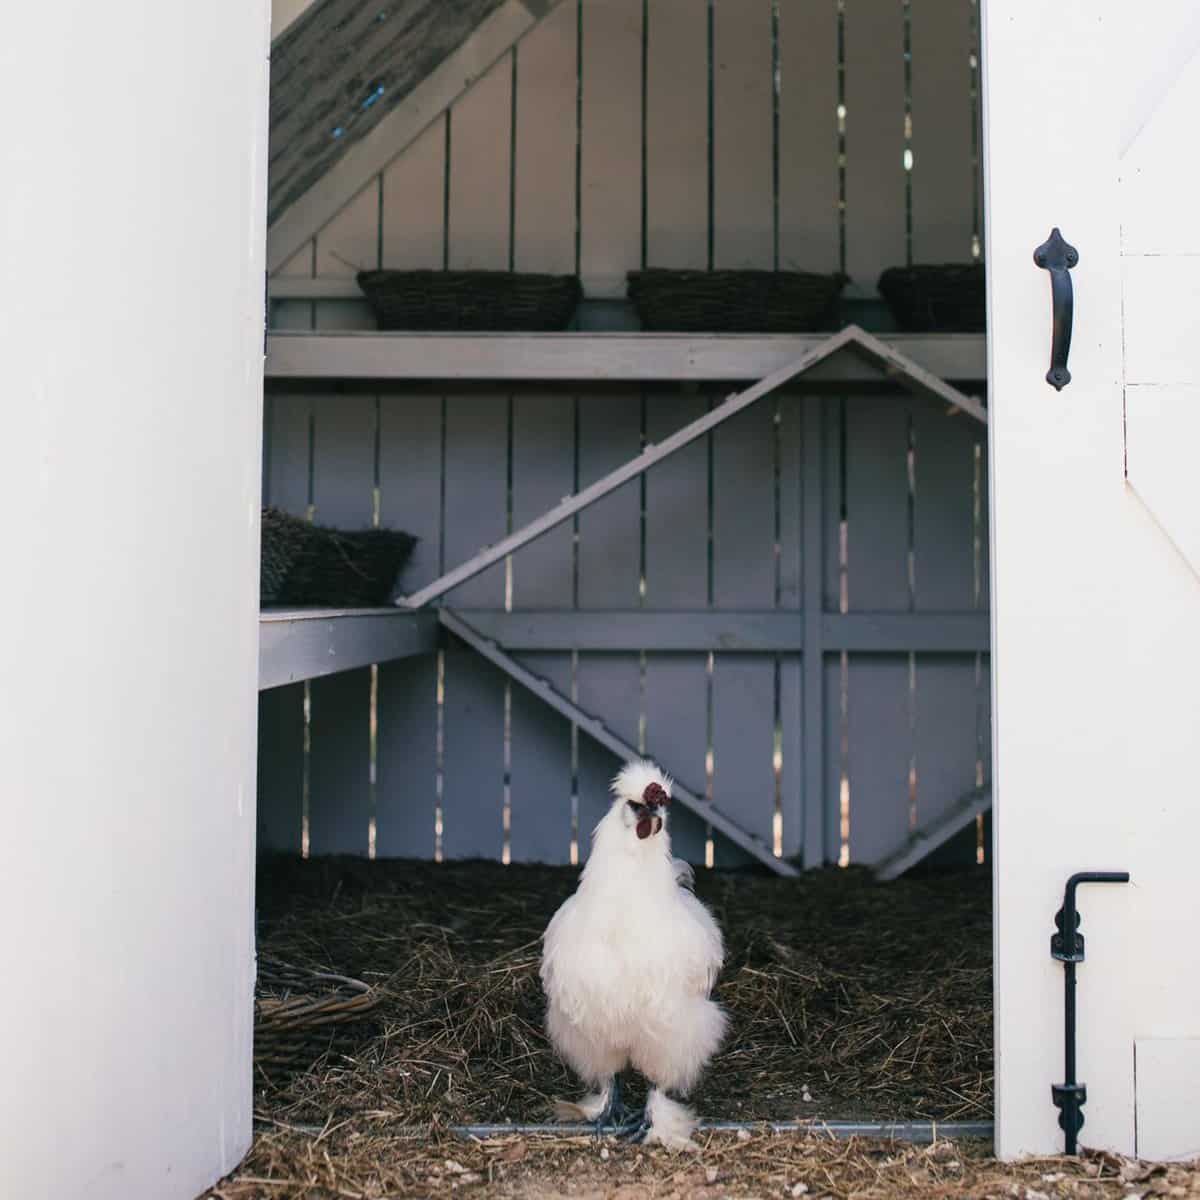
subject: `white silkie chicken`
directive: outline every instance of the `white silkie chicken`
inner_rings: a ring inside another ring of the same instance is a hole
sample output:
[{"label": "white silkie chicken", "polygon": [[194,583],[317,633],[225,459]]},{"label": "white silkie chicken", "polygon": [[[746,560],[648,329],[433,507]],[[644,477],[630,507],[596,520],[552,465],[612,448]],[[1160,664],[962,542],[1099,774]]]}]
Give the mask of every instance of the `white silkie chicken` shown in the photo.
[{"label": "white silkie chicken", "polygon": [[[560,1056],[596,1092],[575,1103],[558,1102],[558,1118],[592,1121],[597,1130],[614,1123],[623,1138],[680,1149],[695,1147],[689,1136],[697,1124],[693,1111],[668,1094],[686,1096],[723,1039],[727,1016],[709,996],[723,961],[723,938],[715,919],[691,891],[692,867],[672,857],[666,817],[673,783],[652,762],[636,761],[627,764],[612,782],[613,804],[593,832],[592,849],[576,891],[559,909],[545,931],[541,977],[548,1000],[547,1033]],[[652,1084],[644,1112],[629,1113],[621,1102],[620,1073],[630,1065]]]}]

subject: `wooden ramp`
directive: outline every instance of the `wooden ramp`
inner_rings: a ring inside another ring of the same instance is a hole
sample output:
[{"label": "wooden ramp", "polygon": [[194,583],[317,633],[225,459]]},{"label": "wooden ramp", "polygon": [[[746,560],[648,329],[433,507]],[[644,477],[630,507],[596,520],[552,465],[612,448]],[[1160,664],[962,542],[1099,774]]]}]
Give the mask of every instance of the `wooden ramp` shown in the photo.
[{"label": "wooden ramp", "polygon": [[905,843],[875,866],[875,876],[884,882],[894,880],[928,856],[976,819],[979,815],[990,810],[992,803],[991,787],[986,787],[966,793],[948,813],[925,829],[915,831]]},{"label": "wooden ramp", "polygon": [[[588,713],[559,692],[546,680],[538,676],[510,656],[495,643],[485,638],[452,609],[441,607],[438,618],[447,629],[508,676],[619,758],[625,760],[641,757],[637,749],[607,728],[602,721]],[[737,825],[710,803],[676,782],[673,788],[673,800],[697,815],[719,833],[781,876],[794,877],[797,873],[795,867],[781,858],[777,858],[767,846]],[[660,765],[671,774],[671,764],[659,758]]]}]

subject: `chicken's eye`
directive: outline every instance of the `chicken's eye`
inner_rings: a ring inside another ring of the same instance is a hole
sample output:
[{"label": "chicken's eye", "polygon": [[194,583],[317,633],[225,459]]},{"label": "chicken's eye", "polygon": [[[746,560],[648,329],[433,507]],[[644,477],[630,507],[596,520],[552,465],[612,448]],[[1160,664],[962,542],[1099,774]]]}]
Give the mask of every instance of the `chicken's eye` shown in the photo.
[{"label": "chicken's eye", "polygon": [[642,810],[643,806],[635,801],[631,800],[627,802],[630,809],[636,814],[640,814]]}]

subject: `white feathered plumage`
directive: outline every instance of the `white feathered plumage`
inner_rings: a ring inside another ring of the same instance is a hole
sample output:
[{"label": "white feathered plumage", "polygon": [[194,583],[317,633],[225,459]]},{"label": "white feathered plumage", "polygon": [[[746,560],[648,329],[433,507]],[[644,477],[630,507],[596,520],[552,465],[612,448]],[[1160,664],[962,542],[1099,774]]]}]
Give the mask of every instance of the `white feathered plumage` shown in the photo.
[{"label": "white feathered plumage", "polygon": [[619,1115],[618,1073],[631,1065],[653,1085],[642,1122],[632,1122],[630,1131],[673,1148],[688,1147],[695,1120],[690,1110],[666,1094],[687,1095],[724,1037],[727,1017],[709,996],[723,960],[723,935],[711,914],[689,889],[692,867],[672,857],[666,817],[672,782],[651,762],[637,761],[627,764],[612,783],[613,804],[593,832],[592,849],[576,892],[562,904],[545,931],[541,976],[548,1001],[547,1031],[560,1056],[595,1092],[576,1105],[560,1104],[560,1115],[602,1121]]}]

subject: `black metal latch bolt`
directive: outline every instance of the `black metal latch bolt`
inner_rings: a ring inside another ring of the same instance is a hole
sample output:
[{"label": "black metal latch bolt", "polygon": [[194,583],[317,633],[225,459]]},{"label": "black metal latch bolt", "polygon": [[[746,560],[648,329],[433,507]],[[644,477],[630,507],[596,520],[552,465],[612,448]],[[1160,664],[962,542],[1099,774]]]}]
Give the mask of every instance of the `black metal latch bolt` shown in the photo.
[{"label": "black metal latch bolt", "polygon": [[1057,931],[1051,938],[1051,956],[1064,964],[1065,1006],[1065,1083],[1051,1086],[1053,1104],[1060,1109],[1059,1124],[1065,1133],[1065,1153],[1071,1156],[1078,1153],[1078,1134],[1084,1123],[1082,1110],[1087,1098],[1086,1085],[1076,1080],[1076,964],[1085,960],[1084,936],[1079,932],[1080,918],[1076,905],[1076,890],[1078,885],[1088,883],[1128,883],[1130,878],[1129,872],[1081,872],[1072,875],[1066,883],[1063,904],[1055,916]]}]

